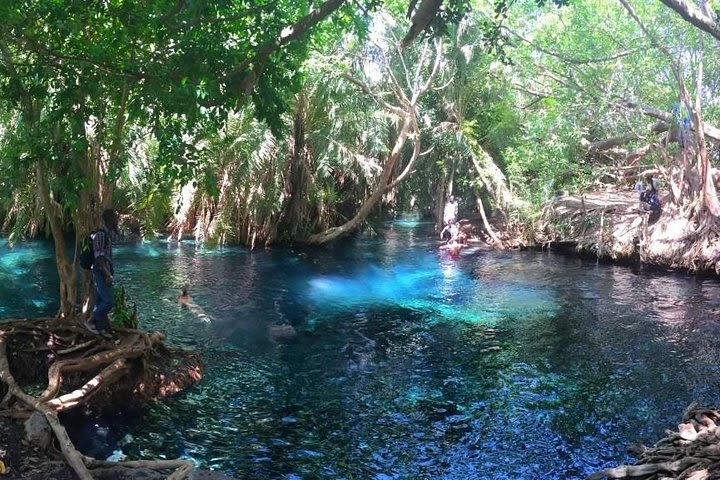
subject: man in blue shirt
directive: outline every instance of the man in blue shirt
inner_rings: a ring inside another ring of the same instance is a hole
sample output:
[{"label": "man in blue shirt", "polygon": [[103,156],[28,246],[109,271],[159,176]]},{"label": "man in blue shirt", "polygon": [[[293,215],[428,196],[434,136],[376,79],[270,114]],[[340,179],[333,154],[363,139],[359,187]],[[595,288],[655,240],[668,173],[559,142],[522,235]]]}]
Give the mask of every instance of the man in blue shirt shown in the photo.
[{"label": "man in blue shirt", "polygon": [[118,235],[118,218],[116,212],[110,208],[102,212],[102,226],[91,236],[93,244],[94,261],[91,270],[94,288],[95,300],[92,315],[85,323],[85,327],[93,333],[99,334],[106,338],[110,337],[110,324],[108,315],[114,306],[113,279],[114,271],[112,255],[112,237]]}]

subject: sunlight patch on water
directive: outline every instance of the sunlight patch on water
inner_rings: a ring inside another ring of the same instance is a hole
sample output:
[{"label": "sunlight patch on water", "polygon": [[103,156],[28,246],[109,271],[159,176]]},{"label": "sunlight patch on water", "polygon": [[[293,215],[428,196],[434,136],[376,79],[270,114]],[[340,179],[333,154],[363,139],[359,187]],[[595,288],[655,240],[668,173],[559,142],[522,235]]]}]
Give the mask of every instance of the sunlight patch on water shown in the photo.
[{"label": "sunlight patch on water", "polygon": [[426,314],[430,323],[444,322],[475,323],[493,326],[500,320],[508,317],[521,318],[542,314],[550,314],[558,309],[551,291],[526,285],[473,278],[455,264],[439,262],[434,258],[434,263],[404,264],[383,268],[372,265],[350,275],[330,275],[316,276],[308,281],[307,297],[312,305],[313,316],[310,320],[311,325],[348,310],[395,306]]},{"label": "sunlight patch on water", "polygon": [[390,224],[395,227],[413,229],[418,227],[422,222],[419,215],[405,215],[400,218],[391,222]]},{"label": "sunlight patch on water", "polygon": [[7,252],[0,256],[0,272],[3,271],[10,275],[16,275],[18,276],[23,275],[29,272],[28,252],[18,248],[16,248]]}]

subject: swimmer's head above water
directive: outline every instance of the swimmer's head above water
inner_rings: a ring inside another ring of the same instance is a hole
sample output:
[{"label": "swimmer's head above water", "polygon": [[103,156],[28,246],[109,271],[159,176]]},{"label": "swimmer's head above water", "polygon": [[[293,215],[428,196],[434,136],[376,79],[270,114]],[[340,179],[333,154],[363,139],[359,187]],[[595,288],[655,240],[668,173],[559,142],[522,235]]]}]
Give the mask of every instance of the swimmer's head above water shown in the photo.
[{"label": "swimmer's head above water", "polygon": [[178,302],[183,305],[186,305],[192,301],[192,300],[188,293],[188,287],[187,285],[183,285],[181,289],[181,293],[178,297]]}]

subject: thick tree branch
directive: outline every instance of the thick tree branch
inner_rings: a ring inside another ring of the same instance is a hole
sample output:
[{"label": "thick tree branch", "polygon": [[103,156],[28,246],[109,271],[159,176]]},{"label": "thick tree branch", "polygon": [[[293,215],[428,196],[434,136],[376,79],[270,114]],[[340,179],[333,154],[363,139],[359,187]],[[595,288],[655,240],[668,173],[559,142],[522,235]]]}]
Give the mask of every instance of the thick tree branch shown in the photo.
[{"label": "thick tree branch", "polygon": [[228,79],[239,75],[242,77],[240,82],[242,91],[246,96],[251,92],[263,70],[268,58],[286,44],[303,36],[312,28],[340,8],[347,0],[328,0],[292,25],[284,28],[273,40],[260,47],[255,56],[242,62],[227,75]]},{"label": "thick tree branch", "polygon": [[[644,137],[639,134],[635,133],[631,133],[623,135],[610,138],[589,143],[586,144],[587,150],[591,152],[595,152],[606,151],[626,144],[632,141],[642,139]],[[669,127],[667,122],[658,122],[653,125],[648,133],[653,134],[661,133],[667,131]]]},{"label": "thick tree branch", "polygon": [[393,182],[389,184],[387,190],[391,190],[401,183],[412,171],[415,162],[420,155],[421,139],[421,133],[416,119],[413,115],[412,121],[413,135],[413,153],[404,170]]},{"label": "thick tree branch", "polygon": [[[663,111],[637,102],[633,100],[625,99],[616,101],[613,105],[618,108],[634,110],[646,115],[670,124],[675,121],[672,113]],[[720,129],[710,125],[704,125],[704,133],[706,138],[716,142],[720,142]]]},{"label": "thick tree branch", "polygon": [[429,28],[436,16],[442,4],[442,0],[421,0],[420,4],[417,9],[411,20],[412,23],[411,27],[406,35],[402,40],[400,44],[401,49],[403,49],[412,43],[414,39],[418,37],[419,34]]},{"label": "thick tree branch", "polygon": [[58,412],[68,410],[76,407],[81,404],[85,403],[96,393],[114,383],[122,377],[128,371],[130,367],[124,358],[120,358],[104,369],[81,387],[71,392],[56,398],[48,402],[49,406]]},{"label": "thick tree branch", "polygon": [[704,13],[691,2],[686,0],[660,0],[663,4],[680,14],[682,18],[696,27],[710,34],[718,40],[720,40],[720,28],[717,24],[714,18]]},{"label": "thick tree branch", "polygon": [[186,0],[177,0],[174,6],[159,18],[160,22],[164,23],[172,17],[178,14],[184,7],[186,3]]},{"label": "thick tree branch", "polygon": [[345,73],[342,77],[355,85],[365,94],[369,96],[380,106],[389,112],[399,116],[404,116],[405,110],[389,103],[383,99],[364,82]]}]

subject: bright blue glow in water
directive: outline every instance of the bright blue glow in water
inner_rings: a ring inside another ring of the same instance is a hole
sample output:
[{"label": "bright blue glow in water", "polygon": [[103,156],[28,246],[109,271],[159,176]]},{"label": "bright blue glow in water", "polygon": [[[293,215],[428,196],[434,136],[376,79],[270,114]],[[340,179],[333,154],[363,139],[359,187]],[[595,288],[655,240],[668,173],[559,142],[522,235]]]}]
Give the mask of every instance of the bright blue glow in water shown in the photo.
[{"label": "bright blue glow in water", "polygon": [[[392,479],[582,479],[593,471],[631,460],[624,451],[631,442],[653,443],[674,426],[688,403],[717,404],[720,381],[719,336],[720,288],[716,280],[643,273],[546,254],[468,249],[456,261],[438,254],[433,239],[420,228],[392,225],[382,238],[356,241],[353,245],[301,251],[271,250],[251,252],[238,248],[207,250],[161,242],[120,247],[116,253],[118,280],[137,304],[144,328],[165,330],[169,341],[199,349],[206,362],[206,377],[195,389],[140,412],[127,412],[74,427],[73,437],[86,453],[106,457],[118,449],[134,458],[183,457],[242,478],[275,479],[343,478]],[[51,314],[56,306],[57,280],[47,246],[37,241],[0,254],[0,310],[2,318]],[[213,321],[205,322],[178,306],[175,299],[183,283],[189,283],[194,300]],[[292,339],[274,339],[274,325],[292,324],[299,334]]]}]

